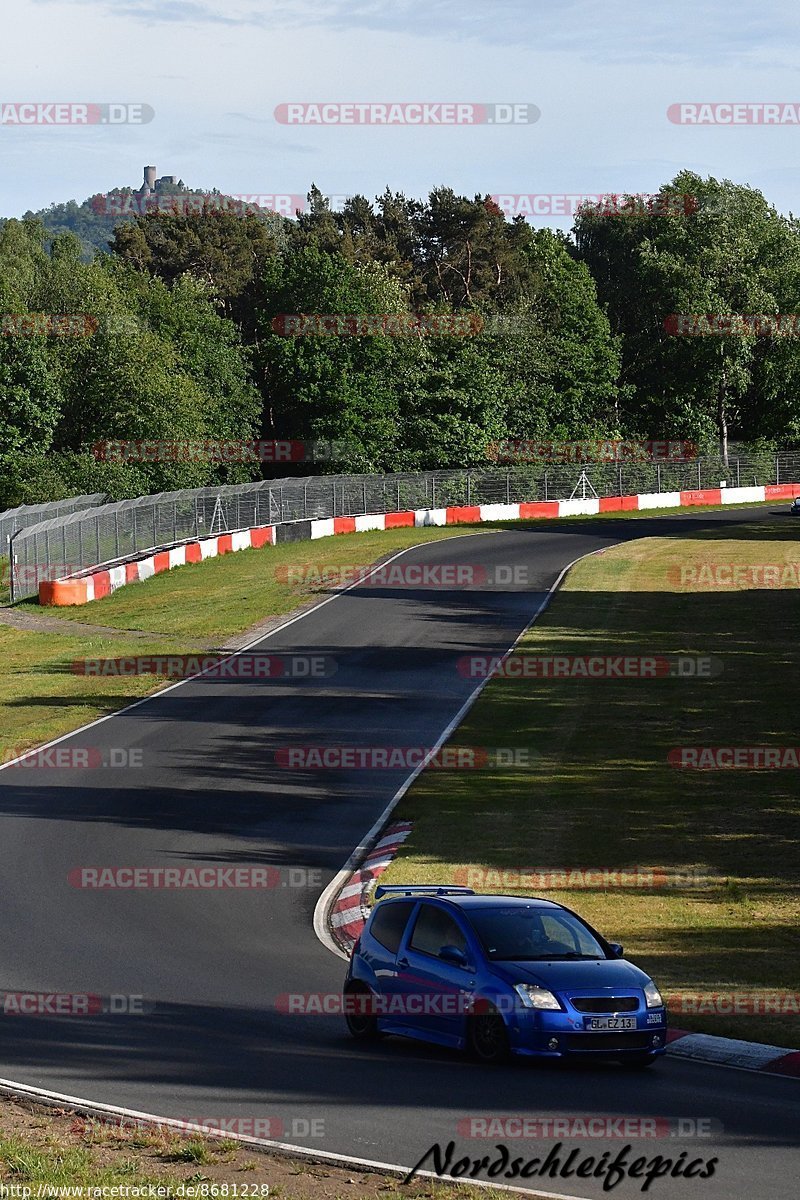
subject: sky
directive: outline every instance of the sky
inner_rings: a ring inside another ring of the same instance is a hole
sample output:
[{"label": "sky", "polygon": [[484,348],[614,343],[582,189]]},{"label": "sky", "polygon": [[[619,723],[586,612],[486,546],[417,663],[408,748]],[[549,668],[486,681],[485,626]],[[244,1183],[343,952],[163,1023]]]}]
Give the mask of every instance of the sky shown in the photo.
[{"label": "sky", "polygon": [[[797,211],[800,96],[797,56],[800,8],[795,1],[705,3],[677,0],[658,7],[622,0],[244,0],[6,0],[0,56],[0,215],[7,216],[126,185],[139,186],[145,163],[192,186],[236,195],[303,196],[313,182],[331,197],[399,191],[420,198],[441,184],[467,195],[501,195],[506,211],[537,212],[533,223],[570,228],[571,196],[654,192],[683,168],[756,187],[782,212]],[[149,106],[147,123],[132,121],[82,124],[19,123],[20,105],[57,103]],[[313,104],[406,104],[415,124],[312,124]],[[415,122],[424,105],[524,105],[525,122],[483,121],[446,124]],[[292,105],[304,123],[277,120],[281,105]],[[723,106],[677,110],[679,122],[667,115],[672,105]]]}]

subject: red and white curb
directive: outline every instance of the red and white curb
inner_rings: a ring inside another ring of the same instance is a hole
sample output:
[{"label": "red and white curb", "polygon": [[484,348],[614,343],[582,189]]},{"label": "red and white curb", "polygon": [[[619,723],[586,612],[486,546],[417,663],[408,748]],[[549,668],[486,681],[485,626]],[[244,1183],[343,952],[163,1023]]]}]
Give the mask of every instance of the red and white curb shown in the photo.
[{"label": "red and white curb", "polygon": [[39,586],[39,602],[43,605],[79,605],[104,597],[128,583],[142,580],[175,567],[233,551],[291,540],[315,540],[332,535],[409,527],[445,526],[509,520],[552,519],[667,508],[750,503],[793,498],[800,492],[800,482],[781,485],[708,489],[580,499],[456,506],[354,516],[308,519],[238,531],[176,546],[149,556],[77,577],[43,582]]},{"label": "red and white curb", "polygon": [[676,1029],[668,1029],[668,1042],[671,1056],[707,1063],[800,1078],[800,1050]]},{"label": "red and white curb", "polygon": [[411,832],[412,826],[410,822],[398,822],[388,827],[384,834],[368,854],[359,868],[352,873],[342,888],[330,911],[329,924],[333,936],[349,956],[365,925],[370,909],[368,901],[370,892],[376,883],[377,879],[390,864],[399,848]]}]

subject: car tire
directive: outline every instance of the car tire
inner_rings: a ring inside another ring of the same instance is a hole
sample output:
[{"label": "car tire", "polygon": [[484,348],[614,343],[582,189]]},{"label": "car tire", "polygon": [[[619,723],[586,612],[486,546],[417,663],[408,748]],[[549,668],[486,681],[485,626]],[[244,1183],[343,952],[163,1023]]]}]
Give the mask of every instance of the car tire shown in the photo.
[{"label": "car tire", "polygon": [[468,1054],[475,1060],[488,1065],[502,1064],[510,1059],[510,1046],[506,1026],[500,1014],[491,1007],[485,1012],[471,1015],[467,1019],[467,1031],[466,1038]]},{"label": "car tire", "polygon": [[644,1069],[652,1065],[656,1062],[658,1056],[653,1054],[631,1054],[620,1060],[626,1069],[637,1070]]},{"label": "car tire", "polygon": [[[382,1035],[378,1027],[378,1019],[374,1016],[351,1013],[345,1010],[345,1019],[349,1033],[354,1039],[364,1042],[377,1041]],[[366,985],[359,983],[351,983],[344,988],[344,997],[356,995],[370,996],[372,994]]]}]

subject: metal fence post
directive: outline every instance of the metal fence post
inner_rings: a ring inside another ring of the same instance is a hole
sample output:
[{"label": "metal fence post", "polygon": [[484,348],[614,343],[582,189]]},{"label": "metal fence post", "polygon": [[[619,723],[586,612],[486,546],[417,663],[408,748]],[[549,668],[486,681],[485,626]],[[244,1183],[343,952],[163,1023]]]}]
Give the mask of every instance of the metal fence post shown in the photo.
[{"label": "metal fence post", "polygon": [[779,456],[780,455],[776,454],[775,461],[775,473],[776,485],[780,485],[780,480],[779,476],[780,472]]},{"label": "metal fence post", "polygon": [[173,499],[173,543],[178,542],[177,529],[177,499]]},{"label": "metal fence post", "polygon": [[506,470],[506,504],[510,504],[510,470]]},{"label": "metal fence post", "polygon": [[284,488],[285,487],[281,486],[280,491],[280,520],[282,524],[284,520]]},{"label": "metal fence post", "polygon": [[468,506],[471,505],[471,474],[468,472],[466,481],[467,485],[467,495],[466,502]]},{"label": "metal fence post", "polygon": [[701,479],[701,461],[698,457],[697,466],[697,485],[699,491],[702,488]]},{"label": "metal fence post", "polygon": [[79,564],[82,568],[84,564],[83,559],[83,540],[82,529],[83,521],[79,520],[77,524],[78,526],[78,537],[79,549],[78,554],[80,562]]},{"label": "metal fence post", "polygon": [[660,463],[656,463],[657,485],[657,490],[660,495],[661,492],[661,467]]},{"label": "metal fence post", "polygon": [[[10,536],[8,542],[9,576],[10,601],[13,605],[16,600],[15,576],[14,542],[20,530],[15,530]],[[37,572],[37,584],[38,582],[38,570]]]},{"label": "metal fence post", "polygon": [[548,473],[545,469],[544,476],[544,498],[547,503],[548,500]]},{"label": "metal fence post", "polygon": [[400,503],[401,499],[400,490],[400,482],[399,478],[396,482],[396,510],[394,511],[400,512]]},{"label": "metal fence post", "polygon": [[114,509],[114,526],[115,548],[115,558],[117,561],[120,557],[119,534],[119,522],[117,509]]},{"label": "metal fence post", "polygon": [[618,464],[617,472],[618,476],[617,484],[618,488],[618,495],[620,496],[624,495],[623,490],[622,467],[621,464]]},{"label": "metal fence post", "polygon": [[431,478],[431,501],[430,506],[432,509],[435,508],[436,500],[435,488],[436,480],[434,474]]},{"label": "metal fence post", "polygon": [[100,537],[99,518],[95,516],[94,524],[95,522],[96,552],[95,563],[97,564],[104,560],[101,559],[100,542]]},{"label": "metal fence post", "polygon": [[365,515],[367,512],[367,484],[365,479],[362,484],[363,502],[363,509]]},{"label": "metal fence post", "polygon": [[740,474],[740,459],[737,457],[736,464],[737,484],[737,488],[741,487]]},{"label": "metal fence post", "polygon": [[308,519],[308,501],[307,497],[308,485],[306,481],[303,490],[303,515],[304,519]]}]

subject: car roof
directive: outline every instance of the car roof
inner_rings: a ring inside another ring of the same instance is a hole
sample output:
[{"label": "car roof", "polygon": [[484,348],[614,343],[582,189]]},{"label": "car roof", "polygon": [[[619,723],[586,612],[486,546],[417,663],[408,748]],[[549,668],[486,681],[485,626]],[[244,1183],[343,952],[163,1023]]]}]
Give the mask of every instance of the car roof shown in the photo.
[{"label": "car roof", "polygon": [[544,898],[501,894],[442,894],[420,893],[416,895],[410,892],[400,895],[388,896],[378,901],[378,906],[395,900],[427,900],[441,902],[466,910],[481,908],[495,908],[512,906],[519,907],[536,907],[544,909],[564,910],[564,906]]}]

